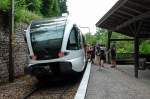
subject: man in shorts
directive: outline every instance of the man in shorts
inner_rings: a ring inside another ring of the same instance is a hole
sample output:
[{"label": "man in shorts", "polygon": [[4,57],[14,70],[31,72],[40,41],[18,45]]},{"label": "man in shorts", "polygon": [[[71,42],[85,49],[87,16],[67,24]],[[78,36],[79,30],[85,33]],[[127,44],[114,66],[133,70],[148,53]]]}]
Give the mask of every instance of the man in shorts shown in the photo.
[{"label": "man in shorts", "polygon": [[110,67],[115,68],[116,66],[116,50],[115,46],[112,46],[111,51],[111,60],[112,66]]}]

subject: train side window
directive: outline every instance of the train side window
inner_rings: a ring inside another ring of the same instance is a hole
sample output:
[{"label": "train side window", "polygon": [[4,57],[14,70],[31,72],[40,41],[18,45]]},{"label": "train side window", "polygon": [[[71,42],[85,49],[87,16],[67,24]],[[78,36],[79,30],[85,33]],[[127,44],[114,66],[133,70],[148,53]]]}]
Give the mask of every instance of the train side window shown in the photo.
[{"label": "train side window", "polygon": [[79,50],[80,48],[80,37],[78,31],[77,32],[76,28],[73,28],[71,31],[68,41],[67,48],[67,50]]}]

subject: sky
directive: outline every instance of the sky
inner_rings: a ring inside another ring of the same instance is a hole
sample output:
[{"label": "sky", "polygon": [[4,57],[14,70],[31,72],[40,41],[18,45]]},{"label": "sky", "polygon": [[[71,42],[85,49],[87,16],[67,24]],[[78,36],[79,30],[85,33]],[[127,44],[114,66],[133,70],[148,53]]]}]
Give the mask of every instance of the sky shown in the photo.
[{"label": "sky", "polygon": [[[99,20],[101,18],[107,13],[118,0],[67,0],[67,4],[69,13],[69,16],[73,18],[79,25],[81,27],[89,27],[90,29],[90,33],[91,31],[93,35],[96,31],[96,27],[95,25]],[[89,29],[88,28],[84,28],[82,29],[83,33],[85,33],[89,31]]]}]

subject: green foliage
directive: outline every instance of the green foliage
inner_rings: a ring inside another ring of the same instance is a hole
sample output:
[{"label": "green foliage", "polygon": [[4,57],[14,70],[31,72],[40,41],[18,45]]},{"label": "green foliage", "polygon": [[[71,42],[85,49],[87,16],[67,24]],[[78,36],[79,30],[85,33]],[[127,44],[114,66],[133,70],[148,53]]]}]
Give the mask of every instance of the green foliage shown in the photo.
[{"label": "green foliage", "polygon": [[67,9],[67,5],[66,4],[67,0],[60,0],[60,6],[61,10],[60,8],[60,13],[68,13]]},{"label": "green foliage", "polygon": [[8,11],[10,2],[10,0],[0,0],[0,9],[5,12]]},{"label": "green foliage", "polygon": [[59,2],[58,0],[43,0],[42,5],[41,12],[44,16],[49,17],[56,16],[60,15],[60,11]]},{"label": "green foliage", "polygon": [[103,44],[101,45],[106,45],[107,41],[107,34],[108,34],[106,30],[102,29],[97,29],[96,34],[95,34],[97,41],[96,39],[96,43]]},{"label": "green foliage", "polygon": [[[116,42],[112,42],[112,44],[115,43],[117,51],[117,53],[133,53],[134,51],[134,46],[132,41],[118,41]],[[119,33],[113,32],[111,38],[114,39],[131,39],[131,37],[126,36]]]},{"label": "green foliage", "polygon": [[[17,22],[21,22],[20,21],[28,23],[30,20],[40,18],[43,16],[45,17],[49,17],[58,16],[62,14],[60,13],[67,11],[66,2],[66,0],[15,0],[14,5],[15,3],[15,19]],[[3,11],[9,12],[8,11],[8,10],[10,6],[10,1],[12,0],[0,0],[0,10]]]},{"label": "green foliage", "polygon": [[60,15],[60,11],[59,2],[58,0],[53,0],[53,4],[51,12],[52,12],[52,16],[56,16]]},{"label": "green foliage", "polygon": [[25,9],[26,5],[25,1],[26,3],[26,0],[15,0],[15,10],[24,9]]},{"label": "green foliage", "polygon": [[104,45],[106,45],[107,41],[107,31],[103,29],[97,29],[97,31],[95,35],[91,35],[91,33],[87,33],[85,36],[86,38],[86,42],[90,44],[94,44],[98,43]]},{"label": "green foliage", "polygon": [[39,11],[41,10],[42,2],[41,0],[26,0],[26,8],[28,8],[28,10],[36,13],[38,14],[42,13]]},{"label": "green foliage", "polygon": [[[93,44],[99,43],[100,44],[107,46],[108,36],[107,37],[108,34],[106,30],[102,29],[97,29],[96,34],[95,35],[87,34],[86,35],[86,39],[88,43]],[[133,46],[133,42],[129,41],[119,41],[117,42],[111,42],[111,45],[114,44],[116,45],[117,53],[132,53],[134,49]],[[112,38],[119,39],[131,38],[126,36],[125,36],[118,33],[113,32],[112,35],[111,39]]]},{"label": "green foliage", "polygon": [[115,43],[117,51],[117,53],[133,53],[134,51],[134,46],[132,41],[119,41]]},{"label": "green foliage", "polygon": [[113,32],[111,38],[114,39],[118,39],[116,38],[121,39],[131,39],[131,37],[125,35],[115,32]]},{"label": "green foliage", "polygon": [[[106,30],[102,29],[97,29],[97,31],[95,35],[92,35],[89,33],[85,35],[86,37],[86,42],[90,44],[95,44],[97,43],[105,45],[107,44],[107,38],[108,40],[107,35],[108,34]],[[114,44],[116,45],[117,53],[133,53],[134,51],[134,42],[132,41],[118,41],[114,42],[111,42],[111,45]],[[150,54],[150,40],[141,40],[140,46],[139,49],[141,54]],[[127,36],[114,32],[113,31],[111,38],[116,39],[130,39],[132,38]]]},{"label": "green foliage", "polygon": [[86,43],[92,44],[96,44],[96,38],[93,34],[92,36],[91,33],[87,33],[86,35],[85,33]]},{"label": "green foliage", "polygon": [[146,41],[141,41],[140,47],[139,51],[140,49],[140,53],[145,54],[150,54],[150,40],[144,40]]},{"label": "green foliage", "polygon": [[123,48],[117,48],[117,53],[127,53],[127,51]]},{"label": "green foliage", "polygon": [[36,14],[28,10],[24,9],[18,9],[17,11],[16,9],[15,16],[15,20],[18,22],[22,22],[29,23],[32,21],[30,20],[37,19],[41,18],[43,17],[39,16]]},{"label": "green foliage", "polygon": [[43,0],[42,3],[41,13],[45,16],[47,16],[50,8],[51,3],[50,5],[51,1],[52,0]]}]

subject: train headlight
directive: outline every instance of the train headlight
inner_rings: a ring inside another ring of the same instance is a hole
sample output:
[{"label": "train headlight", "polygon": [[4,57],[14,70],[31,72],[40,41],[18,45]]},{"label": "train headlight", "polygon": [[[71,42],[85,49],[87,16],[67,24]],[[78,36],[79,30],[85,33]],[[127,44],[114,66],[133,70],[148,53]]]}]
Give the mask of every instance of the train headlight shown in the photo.
[{"label": "train headlight", "polygon": [[36,60],[37,58],[37,57],[34,53],[31,57],[31,59]]},{"label": "train headlight", "polygon": [[58,55],[60,57],[64,57],[64,52],[59,52]]},{"label": "train headlight", "polygon": [[59,52],[58,55],[59,57],[63,57],[67,55],[69,53],[67,52]]}]

